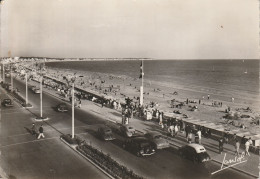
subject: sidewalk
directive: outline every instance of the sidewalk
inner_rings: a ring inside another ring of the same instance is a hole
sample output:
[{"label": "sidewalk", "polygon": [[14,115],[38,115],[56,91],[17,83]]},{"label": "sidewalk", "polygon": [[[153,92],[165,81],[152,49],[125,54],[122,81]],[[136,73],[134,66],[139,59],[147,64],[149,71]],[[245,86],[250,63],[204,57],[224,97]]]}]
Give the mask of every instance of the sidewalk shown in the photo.
[{"label": "sidewalk", "polygon": [[[160,132],[167,138],[170,143],[172,147],[177,148],[187,144],[186,139],[184,134],[179,133],[178,137],[174,138],[167,136],[167,132],[161,128],[157,122],[150,121],[146,121],[135,118],[129,120],[131,125],[135,127],[140,132],[144,133],[148,131],[156,131]],[[117,110],[105,107],[102,108],[101,105],[87,100],[82,100],[81,109],[92,113],[106,120],[110,121],[114,123],[121,123],[122,119],[121,115],[121,111],[117,111]],[[224,152],[221,154],[218,153],[218,141],[212,139],[202,138],[202,144],[207,150],[213,161],[217,162],[221,165],[223,161],[224,157],[224,153],[226,153],[226,158],[224,159],[228,161],[235,160],[235,150],[233,145],[228,144],[224,144]],[[259,167],[259,156],[250,152],[250,157],[246,156],[244,159],[248,161],[234,166],[232,168],[239,171],[254,177],[258,178],[259,174],[258,165]],[[68,98],[66,99],[60,96],[58,91],[50,90],[52,89],[43,88],[44,92],[45,92],[55,97],[63,100],[70,103]],[[38,85],[38,83],[30,80],[29,84]],[[239,152],[243,152],[242,148]],[[235,164],[231,162],[230,165]]]}]

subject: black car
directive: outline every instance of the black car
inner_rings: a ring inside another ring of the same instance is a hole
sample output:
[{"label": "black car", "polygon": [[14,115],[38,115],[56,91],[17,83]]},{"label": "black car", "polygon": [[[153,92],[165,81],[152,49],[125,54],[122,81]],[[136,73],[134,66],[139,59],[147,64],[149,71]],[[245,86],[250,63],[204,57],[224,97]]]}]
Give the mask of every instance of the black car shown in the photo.
[{"label": "black car", "polygon": [[180,148],[178,152],[181,157],[186,158],[193,161],[194,162],[202,163],[210,160],[210,157],[206,151],[206,150],[202,145],[196,144],[192,143],[194,144],[189,144],[184,146]]},{"label": "black car", "polygon": [[13,105],[12,100],[10,99],[5,99],[2,101],[2,105],[6,107],[12,107]]},{"label": "black car", "polygon": [[57,108],[57,111],[62,112],[67,112],[68,110],[68,108],[66,104],[65,103],[61,103],[59,104],[58,104],[56,108]]},{"label": "black car", "polygon": [[98,136],[104,140],[107,141],[114,140],[115,138],[112,132],[111,128],[110,128],[106,126],[101,126],[103,127],[99,127],[97,133],[98,131]]},{"label": "black car", "polygon": [[123,148],[137,155],[138,157],[143,156],[151,155],[155,153],[156,146],[154,144],[144,137],[134,137],[136,138],[127,139],[123,144]]}]

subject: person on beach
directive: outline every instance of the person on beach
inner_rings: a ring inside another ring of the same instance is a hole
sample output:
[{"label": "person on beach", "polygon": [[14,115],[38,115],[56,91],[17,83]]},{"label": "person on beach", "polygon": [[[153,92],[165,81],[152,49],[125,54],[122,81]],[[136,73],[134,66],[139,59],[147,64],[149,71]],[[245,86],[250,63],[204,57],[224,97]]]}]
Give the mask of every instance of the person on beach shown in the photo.
[{"label": "person on beach", "polygon": [[219,152],[221,155],[223,151],[224,139],[222,137],[219,139]]},{"label": "person on beach", "polygon": [[210,95],[209,94],[207,95],[208,101],[210,99]]},{"label": "person on beach", "polygon": [[250,156],[249,152],[249,148],[251,144],[252,146],[252,142],[251,137],[246,141],[245,146],[245,155],[246,155]]},{"label": "person on beach", "polygon": [[201,100],[199,98],[199,104],[201,104]]},{"label": "person on beach", "polygon": [[43,133],[44,129],[43,131],[43,125],[41,125],[39,129],[39,134],[38,139],[42,138],[41,137],[45,138],[44,134]]}]

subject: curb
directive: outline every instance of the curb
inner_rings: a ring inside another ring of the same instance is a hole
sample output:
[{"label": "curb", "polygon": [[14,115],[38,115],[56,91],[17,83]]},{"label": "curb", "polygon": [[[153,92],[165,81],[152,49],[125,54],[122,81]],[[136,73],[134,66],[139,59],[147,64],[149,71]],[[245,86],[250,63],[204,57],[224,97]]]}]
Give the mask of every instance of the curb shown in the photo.
[{"label": "curb", "polygon": [[115,178],[109,174],[104,170],[96,164],[90,159],[89,158],[82,154],[74,148],[64,140],[61,138],[59,139],[68,146],[77,153],[85,159],[87,160],[98,169],[101,171],[110,178],[113,179],[117,179]]}]

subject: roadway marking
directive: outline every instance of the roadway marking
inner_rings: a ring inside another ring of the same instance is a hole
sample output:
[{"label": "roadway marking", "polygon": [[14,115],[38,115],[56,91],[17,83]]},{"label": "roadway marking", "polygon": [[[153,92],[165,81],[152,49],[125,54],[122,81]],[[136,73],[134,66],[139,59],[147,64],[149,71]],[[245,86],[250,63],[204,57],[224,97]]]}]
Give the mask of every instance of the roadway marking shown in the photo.
[{"label": "roadway marking", "polygon": [[[0,136],[0,138],[6,138],[17,137],[27,135],[32,135],[29,133],[21,133],[23,134],[19,134],[10,136]],[[91,125],[86,125],[82,126],[78,126],[73,128],[81,128],[89,126],[93,126]],[[57,131],[54,129],[48,129],[50,130],[45,130],[45,133],[53,131]],[[60,128],[57,130],[62,130],[71,129],[71,127],[67,128]],[[29,127],[28,129],[30,129]],[[81,134],[80,132],[79,134]]]},{"label": "roadway marking", "polygon": [[50,140],[58,138],[60,138],[60,136],[56,137],[53,137],[41,139],[37,139],[32,141],[23,142],[11,144],[9,145],[1,146],[0,148],[4,148],[13,146],[25,144],[39,142],[43,141]]},{"label": "roadway marking", "polygon": [[[52,137],[41,139],[36,139],[32,141],[23,142],[11,144],[2,146],[0,148],[4,148],[14,146],[26,144],[31,143],[40,142],[44,141],[51,140],[58,138],[60,138],[60,136],[56,136],[58,137]],[[87,132],[83,132],[81,133],[75,133],[76,135],[87,134]]]}]

